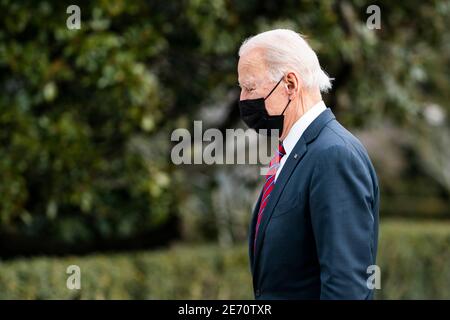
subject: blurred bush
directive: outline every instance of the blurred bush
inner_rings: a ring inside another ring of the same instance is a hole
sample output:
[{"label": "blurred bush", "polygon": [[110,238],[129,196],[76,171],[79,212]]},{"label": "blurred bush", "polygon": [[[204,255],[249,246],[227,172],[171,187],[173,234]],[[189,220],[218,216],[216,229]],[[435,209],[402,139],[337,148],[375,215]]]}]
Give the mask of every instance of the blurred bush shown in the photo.
[{"label": "blurred bush", "polygon": [[450,299],[450,222],[434,222],[407,220],[398,221],[382,223],[380,231],[380,242],[377,263],[381,269],[381,290],[377,290],[376,299]]},{"label": "blurred bush", "polygon": [[[84,257],[20,259],[15,261],[0,263],[0,299],[253,299],[247,249],[244,245],[227,248],[210,245],[188,246],[174,246],[168,251],[142,252],[127,254],[105,255],[101,254]],[[450,253],[448,249],[450,245],[450,223],[442,223],[393,221],[382,223],[378,260],[381,271],[381,290],[376,291],[376,299],[450,299]],[[73,264],[81,268],[81,290],[66,289],[67,267]]]}]

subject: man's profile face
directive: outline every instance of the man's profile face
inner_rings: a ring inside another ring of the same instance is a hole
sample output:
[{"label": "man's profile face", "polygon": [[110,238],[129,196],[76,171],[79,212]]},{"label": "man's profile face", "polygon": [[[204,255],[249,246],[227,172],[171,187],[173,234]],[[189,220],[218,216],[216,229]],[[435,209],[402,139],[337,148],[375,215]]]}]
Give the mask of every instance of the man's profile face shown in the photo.
[{"label": "man's profile face", "polygon": [[[276,84],[268,75],[268,71],[260,49],[252,49],[242,55],[239,60],[238,65],[238,79],[241,89],[240,100],[263,98],[267,96]],[[280,83],[280,84],[265,102],[266,109],[269,115],[279,115],[286,104],[286,97],[283,96],[285,86]]]}]

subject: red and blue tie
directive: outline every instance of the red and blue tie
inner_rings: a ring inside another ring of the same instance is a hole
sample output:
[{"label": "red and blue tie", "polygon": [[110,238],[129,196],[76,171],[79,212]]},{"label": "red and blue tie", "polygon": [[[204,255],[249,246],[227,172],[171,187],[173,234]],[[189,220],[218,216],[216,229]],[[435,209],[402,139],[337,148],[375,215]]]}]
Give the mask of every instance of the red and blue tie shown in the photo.
[{"label": "red and blue tie", "polygon": [[277,152],[270,162],[269,167],[268,173],[266,175],[266,180],[263,189],[263,193],[261,199],[257,220],[254,241],[254,252],[256,248],[256,242],[257,236],[263,213],[268,201],[270,195],[274,187],[275,182],[275,178],[278,167],[279,169],[281,159],[286,153],[284,147],[280,141]]}]

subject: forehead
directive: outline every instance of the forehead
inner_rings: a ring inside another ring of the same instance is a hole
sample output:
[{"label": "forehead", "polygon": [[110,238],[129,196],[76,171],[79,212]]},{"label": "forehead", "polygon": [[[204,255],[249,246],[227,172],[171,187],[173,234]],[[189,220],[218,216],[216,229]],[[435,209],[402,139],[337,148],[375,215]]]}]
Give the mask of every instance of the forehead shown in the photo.
[{"label": "forehead", "polygon": [[266,71],[266,67],[264,62],[262,53],[260,49],[253,49],[244,53],[240,58],[238,64],[238,79],[240,83],[255,81],[262,79]]}]

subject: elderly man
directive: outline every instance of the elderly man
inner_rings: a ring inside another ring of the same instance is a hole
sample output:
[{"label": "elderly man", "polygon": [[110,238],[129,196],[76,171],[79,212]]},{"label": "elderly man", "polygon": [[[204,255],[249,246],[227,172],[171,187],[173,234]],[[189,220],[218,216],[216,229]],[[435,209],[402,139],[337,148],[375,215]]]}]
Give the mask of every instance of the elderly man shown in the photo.
[{"label": "elderly man", "polygon": [[239,107],[243,121],[254,130],[267,129],[278,130],[280,144],[277,153],[272,161],[258,200],[254,209],[249,238],[249,252],[255,299],[372,299],[373,294],[368,267],[375,264],[378,240],[379,191],[376,174],[366,151],[362,144],[336,120],[331,110],[325,106],[320,93],[331,88],[330,79],[321,68],[316,54],[300,35],[290,30],[278,29],[259,34],[246,40],[239,50],[238,74],[241,91]]}]

